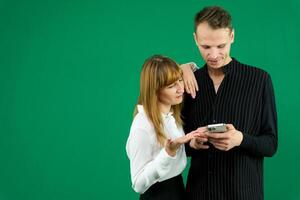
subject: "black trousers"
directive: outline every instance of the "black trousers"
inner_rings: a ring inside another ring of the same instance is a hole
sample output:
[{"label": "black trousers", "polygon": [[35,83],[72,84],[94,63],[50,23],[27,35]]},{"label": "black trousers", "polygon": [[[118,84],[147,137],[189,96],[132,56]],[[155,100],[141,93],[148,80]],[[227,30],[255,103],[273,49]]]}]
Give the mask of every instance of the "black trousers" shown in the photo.
[{"label": "black trousers", "polygon": [[185,198],[185,192],[183,180],[182,175],[177,176],[161,182],[158,182],[153,185],[144,193],[140,195],[140,200],[184,200]]}]

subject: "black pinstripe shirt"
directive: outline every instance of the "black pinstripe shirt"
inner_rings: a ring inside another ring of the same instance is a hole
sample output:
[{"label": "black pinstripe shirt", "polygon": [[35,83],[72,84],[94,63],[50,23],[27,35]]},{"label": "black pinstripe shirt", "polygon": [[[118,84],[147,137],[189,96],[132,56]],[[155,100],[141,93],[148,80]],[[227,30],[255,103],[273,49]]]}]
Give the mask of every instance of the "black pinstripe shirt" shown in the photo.
[{"label": "black pinstripe shirt", "polygon": [[192,156],[190,168],[187,183],[187,189],[188,199],[199,200],[259,200],[263,199],[263,158],[272,156],[277,151],[277,118],[273,88],[270,76],[263,70],[243,64],[234,59],[223,68],[225,75],[216,95],[213,83],[208,74],[206,65],[195,72],[195,74],[199,87],[196,98],[192,99],[189,95],[186,95],[182,112],[185,132],[189,132],[203,126],[215,123],[229,123],[233,124],[235,128],[243,133],[243,140],[240,146],[227,151],[222,151],[215,148],[211,145],[209,149],[203,150],[197,150],[191,149],[187,144],[186,151],[188,156]]}]

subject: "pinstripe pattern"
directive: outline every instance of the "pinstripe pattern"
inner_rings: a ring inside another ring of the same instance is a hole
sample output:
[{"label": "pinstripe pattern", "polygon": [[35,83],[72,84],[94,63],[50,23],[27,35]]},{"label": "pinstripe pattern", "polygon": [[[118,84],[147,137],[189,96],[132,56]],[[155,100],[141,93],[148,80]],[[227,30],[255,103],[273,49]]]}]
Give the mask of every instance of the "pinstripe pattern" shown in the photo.
[{"label": "pinstripe pattern", "polygon": [[236,147],[228,151],[221,151],[216,149],[212,146],[207,150],[194,150],[186,146],[187,155],[192,157],[187,183],[187,189],[188,199],[197,200],[258,200],[263,199],[263,160],[265,156],[271,156],[276,152],[277,146],[277,119],[273,88],[270,77],[265,71],[239,63],[237,60],[233,59],[228,65],[224,66],[224,70],[225,76],[216,95],[214,88],[213,83],[208,74],[206,65],[202,68],[196,71],[195,75],[199,86],[199,90],[195,100],[186,95],[182,113],[184,122],[184,128],[185,132],[189,132],[199,127],[214,123],[229,123],[233,124],[235,128],[243,133],[244,137],[240,147]]}]

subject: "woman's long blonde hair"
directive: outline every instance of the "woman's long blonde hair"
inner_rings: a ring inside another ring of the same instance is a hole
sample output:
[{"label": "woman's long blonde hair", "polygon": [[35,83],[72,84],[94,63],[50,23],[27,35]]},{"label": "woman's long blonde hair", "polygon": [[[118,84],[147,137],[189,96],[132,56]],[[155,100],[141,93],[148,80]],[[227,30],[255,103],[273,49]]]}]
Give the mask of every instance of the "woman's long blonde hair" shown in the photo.
[{"label": "woman's long blonde hair", "polygon": [[[159,55],[155,55],[147,59],[143,65],[141,74],[140,79],[140,94],[138,100],[138,104],[143,105],[145,112],[147,116],[153,124],[158,142],[163,146],[166,140],[166,136],[163,130],[162,115],[159,109],[158,104],[158,98],[159,90],[169,85],[182,78],[182,72],[177,63],[171,59],[164,56]],[[180,115],[181,108],[181,104],[176,105],[172,105],[171,108],[173,115],[178,126],[182,126],[182,121]],[[137,105],[134,112],[134,117],[137,113]]]}]

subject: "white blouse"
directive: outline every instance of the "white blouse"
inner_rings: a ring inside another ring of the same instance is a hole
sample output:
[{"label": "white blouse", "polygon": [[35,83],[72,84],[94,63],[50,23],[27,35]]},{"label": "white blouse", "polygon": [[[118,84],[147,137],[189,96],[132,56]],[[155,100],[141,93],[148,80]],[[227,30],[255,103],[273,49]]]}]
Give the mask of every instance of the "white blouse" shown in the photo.
[{"label": "white blouse", "polygon": [[[181,145],[174,157],[168,155],[164,147],[160,146],[157,140],[154,127],[148,118],[142,106],[138,104],[138,112],[133,121],[131,127],[129,136],[127,141],[126,148],[127,154],[130,160],[130,166],[132,186],[137,193],[143,193],[151,186],[155,183],[163,181],[181,174],[185,167],[187,162],[184,145]],[[164,131],[167,138],[174,139],[184,135],[183,128],[177,126],[174,118],[171,113],[167,114],[163,114],[163,119]]]}]

